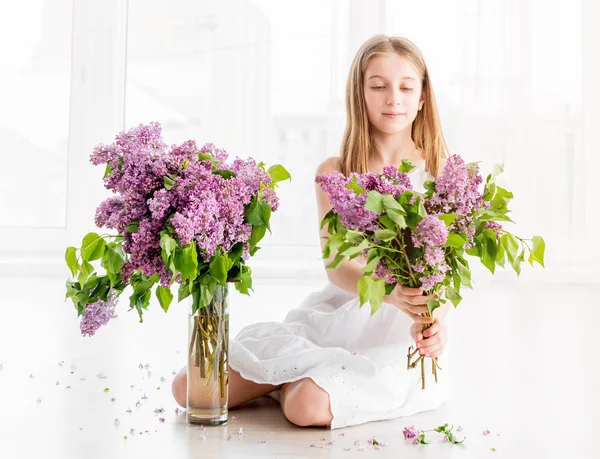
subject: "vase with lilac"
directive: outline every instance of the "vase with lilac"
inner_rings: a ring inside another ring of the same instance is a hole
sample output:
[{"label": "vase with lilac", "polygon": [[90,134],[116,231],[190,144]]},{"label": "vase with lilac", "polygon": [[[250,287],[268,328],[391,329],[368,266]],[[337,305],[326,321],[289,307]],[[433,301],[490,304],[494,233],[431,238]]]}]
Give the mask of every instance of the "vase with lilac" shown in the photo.
[{"label": "vase with lilac", "polygon": [[[467,163],[457,154],[448,159],[440,176],[436,180],[424,182],[425,193],[421,193],[414,190],[408,174],[413,168],[411,161],[403,160],[399,168],[386,166],[381,174],[368,173],[362,174],[352,173],[347,177],[337,171],[317,176],[316,181],[327,194],[333,207],[322,220],[321,227],[327,226],[329,236],[323,250],[323,258],[328,259],[335,254],[335,258],[326,267],[334,269],[344,260],[362,256],[366,262],[362,268],[363,275],[357,285],[361,306],[369,302],[372,315],[381,307],[384,297],[391,294],[397,284],[423,290],[423,295],[435,297],[427,302],[428,312],[424,316],[433,317],[434,311],[449,300],[456,308],[461,301],[461,286],[472,288],[470,267],[465,255],[475,257],[494,275],[496,265],[504,267],[507,261],[519,276],[525,258],[533,266],[534,261],[544,266],[545,241],[540,236],[524,239],[514,235],[502,226],[502,222],[512,222],[507,205],[513,197],[512,193],[496,184],[496,179],[503,171],[503,166],[495,165],[486,179],[482,193],[478,188],[483,182],[477,163]],[[412,370],[420,363],[422,388],[425,389],[425,358],[410,346],[407,353],[407,367]],[[431,370],[437,383],[439,366],[437,357],[432,357]],[[428,323],[423,325],[423,331],[433,324]]]},{"label": "vase with lilac", "polygon": [[[248,295],[252,288],[252,271],[246,262],[261,248],[257,245],[270,229],[270,216],[280,207],[276,190],[279,182],[291,178],[284,166],[276,165],[269,168],[251,158],[228,161],[228,153],[210,143],[198,148],[193,140],[169,146],[163,141],[161,124],[155,122],[120,132],[112,144],[95,146],[89,161],[96,165],[105,164],[104,187],[116,194],[100,204],[95,213],[95,225],[113,230],[111,234],[88,233],[83,239],[80,248],[67,247],[65,258],[72,276],[66,283],[66,297],[71,299],[77,311],[83,336],[91,336],[115,317],[118,298],[130,285],[129,310],[137,310],[140,323],[153,295],[162,309],[167,312],[173,300],[172,285],[177,284],[177,302],[185,300],[189,303],[187,351],[188,367],[187,422],[191,424],[224,424],[227,420],[228,378],[229,286],[233,285],[240,293]],[[103,272],[93,265],[99,262]]]}]

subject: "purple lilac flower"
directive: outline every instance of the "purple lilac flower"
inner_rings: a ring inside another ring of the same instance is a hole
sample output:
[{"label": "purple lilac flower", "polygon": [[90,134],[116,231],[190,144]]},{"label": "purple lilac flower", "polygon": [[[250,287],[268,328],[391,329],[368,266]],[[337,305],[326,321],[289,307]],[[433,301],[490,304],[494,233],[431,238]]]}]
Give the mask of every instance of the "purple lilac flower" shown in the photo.
[{"label": "purple lilac flower", "polygon": [[498,222],[488,221],[490,222],[486,222],[484,229],[492,229],[498,239],[501,235],[499,230],[503,229],[501,224]]},{"label": "purple lilac flower", "polygon": [[419,434],[420,436],[420,431],[416,429],[415,429],[414,425],[409,427],[405,427],[403,430],[403,434],[405,439],[416,438]]},{"label": "purple lilac flower", "polygon": [[[272,211],[277,211],[280,202],[274,190],[269,188],[271,181],[269,174],[251,158],[246,160],[238,158],[231,164],[227,164],[227,153],[208,142],[200,150],[192,140],[169,147],[162,141],[160,123],[149,123],[120,133],[113,144],[97,146],[89,159],[94,164],[107,164],[111,170],[105,179],[105,187],[118,194],[102,202],[96,211],[96,225],[115,229],[126,237],[122,248],[130,256],[121,268],[121,279],[128,285],[132,273],[138,270],[149,276],[158,273],[162,287],[172,284],[172,274],[162,261],[160,243],[160,233],[169,221],[173,226],[180,246],[196,241],[199,248],[199,255],[206,263],[220,246],[227,253],[236,243],[247,243],[253,227],[245,222],[245,206],[257,198],[268,203]],[[228,179],[212,173],[213,163],[207,160],[198,160],[198,153],[210,154],[219,162],[217,170],[232,170],[237,175]],[[137,232],[125,232],[126,227],[136,220],[140,224]],[[168,190],[165,186],[165,176],[173,179]],[[247,247],[243,256],[250,256]]]},{"label": "purple lilac flower", "polygon": [[489,203],[483,200],[482,194],[478,191],[478,186],[484,181],[479,173],[479,168],[477,164],[466,164],[459,155],[452,155],[448,160],[442,173],[435,183],[436,190],[432,198],[424,203],[428,214],[445,213],[456,213],[456,219],[448,229],[459,233],[466,232],[468,237],[465,249],[473,246],[473,239],[474,229],[471,230],[472,215],[480,209],[489,207]]},{"label": "purple lilac flower", "polygon": [[386,283],[394,285],[398,282],[397,279],[394,275],[394,271],[390,268],[389,268],[385,259],[381,259],[378,263],[376,268],[373,274],[375,278],[380,278],[384,279]]},{"label": "purple lilac flower", "polygon": [[445,273],[439,273],[435,274],[431,274],[427,276],[418,278],[422,285],[422,290],[427,291],[431,290],[436,284],[442,282],[445,277]]},{"label": "purple lilac flower", "polygon": [[348,178],[338,171],[334,171],[330,174],[321,174],[316,177],[316,181],[327,194],[335,212],[340,215],[344,225],[348,228],[360,231],[373,231],[379,228],[374,222],[378,217],[378,214],[365,209],[365,205],[367,197],[367,193],[357,194],[345,186],[352,180],[352,177]]},{"label": "purple lilac flower", "polygon": [[86,305],[83,316],[80,323],[80,330],[83,336],[93,336],[100,327],[107,324],[109,320],[116,317],[115,311],[114,311],[117,301],[117,291],[113,289],[109,292],[106,302],[100,299],[93,303]]},{"label": "purple lilac flower", "polygon": [[442,246],[446,243],[448,236],[448,231],[444,222],[434,215],[428,215],[417,225],[416,230],[412,234],[412,240],[415,247],[419,248],[425,246]]}]

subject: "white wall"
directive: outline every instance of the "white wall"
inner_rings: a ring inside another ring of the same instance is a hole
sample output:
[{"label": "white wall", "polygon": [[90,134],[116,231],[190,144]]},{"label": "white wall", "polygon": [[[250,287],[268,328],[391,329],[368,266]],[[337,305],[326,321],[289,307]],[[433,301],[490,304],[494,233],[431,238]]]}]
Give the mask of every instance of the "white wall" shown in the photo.
[{"label": "white wall", "polygon": [[[337,154],[345,120],[343,99],[347,72],[357,47],[369,36],[380,32],[406,36],[420,47],[428,63],[449,148],[471,161],[481,160],[484,174],[496,163],[505,163],[504,184],[516,194],[512,206],[517,226],[512,230],[524,238],[540,233],[547,241],[547,269],[523,268],[523,278],[551,282],[600,283],[600,247],[594,240],[600,221],[595,178],[600,170],[600,157],[595,137],[599,120],[599,7],[591,0],[507,0],[492,2],[472,0],[406,2],[386,0],[242,0],[202,1],[116,0],[108,3],[85,0],[27,1],[0,6],[0,40],[11,45],[0,47],[0,170],[4,171],[0,186],[0,275],[37,274],[68,277],[63,257],[67,245],[79,245],[82,236],[93,228],[94,209],[108,193],[102,187],[102,170],[87,161],[94,145],[111,142],[119,130],[150,121],[161,121],[167,144],[194,138],[200,144],[210,141],[228,150],[231,156],[253,156],[269,163],[284,163],[294,180],[281,186],[282,209],[273,216],[273,235],[253,262],[255,275],[288,279],[321,278],[313,181],[315,168],[325,157]],[[516,277],[512,271],[498,274],[499,279]]]}]

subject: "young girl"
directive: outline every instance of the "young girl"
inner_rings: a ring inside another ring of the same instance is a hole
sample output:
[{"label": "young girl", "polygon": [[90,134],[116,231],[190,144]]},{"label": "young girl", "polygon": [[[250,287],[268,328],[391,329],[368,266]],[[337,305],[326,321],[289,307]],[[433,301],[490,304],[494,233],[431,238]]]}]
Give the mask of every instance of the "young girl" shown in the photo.
[{"label": "young girl", "polygon": [[[303,303],[289,312],[283,322],[262,322],[245,327],[229,345],[229,408],[267,394],[279,401],[286,419],[299,426],[328,426],[333,429],[372,421],[396,418],[436,408],[447,399],[451,384],[446,354],[440,357],[447,348],[449,302],[434,311],[433,320],[424,316],[430,296],[424,296],[421,290],[398,285],[372,317],[368,303],[360,307],[357,286],[364,260],[355,259],[342,262],[336,270],[326,270],[329,282],[322,291],[309,295]],[[410,159],[416,167],[409,174],[415,190],[424,192],[423,183],[439,175],[448,155],[441,129],[434,95],[428,71],[420,51],[414,44],[403,38],[378,35],[368,40],[359,50],[351,66],[346,91],[347,124],[339,157],[331,157],[318,166],[317,175],[338,170],[345,174],[370,172],[381,173],[385,165],[400,165],[403,159]],[[421,372],[418,368],[407,370],[407,348],[417,343],[420,353],[428,357],[439,357],[440,368],[437,384],[428,370],[425,391],[421,385]],[[173,395],[180,405],[186,407],[186,367],[173,380]],[[332,207],[319,185],[315,185],[318,204],[319,222]],[[433,322],[432,326],[422,334],[423,323]],[[319,235],[327,236],[326,226]]]}]

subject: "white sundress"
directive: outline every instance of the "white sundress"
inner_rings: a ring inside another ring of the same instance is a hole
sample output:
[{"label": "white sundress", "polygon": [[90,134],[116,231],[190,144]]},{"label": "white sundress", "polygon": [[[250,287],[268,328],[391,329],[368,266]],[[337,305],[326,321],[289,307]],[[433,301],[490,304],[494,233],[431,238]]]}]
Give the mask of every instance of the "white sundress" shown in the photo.
[{"label": "white sundress", "polygon": [[[328,282],[322,290],[308,295],[300,305],[289,311],[283,322],[261,322],[244,327],[230,343],[229,366],[245,379],[258,383],[277,385],[309,377],[329,394],[333,418],[329,427],[333,429],[374,421],[392,419],[438,408],[452,393],[452,384],[448,362],[452,336],[450,329],[444,352],[438,359],[439,367],[437,384],[431,371],[431,359],[425,358],[426,389],[422,389],[420,363],[415,369],[407,369],[407,351],[409,346],[415,344],[410,335],[411,318],[395,306],[386,303],[371,317],[369,302],[361,306],[357,296]],[[415,190],[424,192],[423,182],[434,179],[425,169],[423,162],[409,174]],[[450,328],[453,311],[452,305],[443,321]],[[279,389],[267,394],[279,401]]]}]

